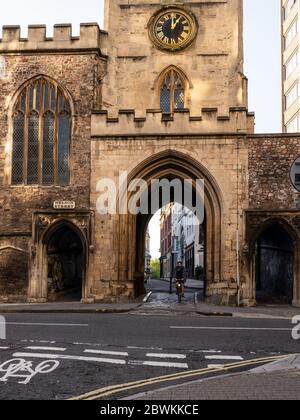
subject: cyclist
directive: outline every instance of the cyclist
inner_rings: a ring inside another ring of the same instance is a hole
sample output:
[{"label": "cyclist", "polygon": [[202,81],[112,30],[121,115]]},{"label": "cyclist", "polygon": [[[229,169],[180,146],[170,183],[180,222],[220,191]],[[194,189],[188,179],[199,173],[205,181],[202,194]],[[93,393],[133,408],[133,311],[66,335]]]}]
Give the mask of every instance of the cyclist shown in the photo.
[{"label": "cyclist", "polygon": [[184,297],[184,292],[185,274],[185,270],[182,262],[180,261],[178,261],[176,266],[175,273],[176,284],[176,288],[179,294],[178,288],[179,289],[181,289],[180,292],[181,292],[181,296]]}]

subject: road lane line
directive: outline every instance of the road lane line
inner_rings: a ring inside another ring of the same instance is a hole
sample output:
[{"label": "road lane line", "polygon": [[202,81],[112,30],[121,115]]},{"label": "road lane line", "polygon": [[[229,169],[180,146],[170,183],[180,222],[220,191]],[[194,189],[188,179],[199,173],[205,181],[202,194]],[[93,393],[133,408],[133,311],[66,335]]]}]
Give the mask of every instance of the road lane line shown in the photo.
[{"label": "road lane line", "polygon": [[76,397],[71,398],[68,400],[95,400],[132,389],[134,389],[165,382],[175,381],[176,380],[189,378],[197,376],[202,376],[208,373],[218,373],[235,369],[242,367],[252,366],[257,364],[266,363],[278,360],[284,360],[288,355],[284,356],[281,356],[249,360],[245,362],[240,362],[232,364],[225,365],[224,367],[199,369],[192,371],[188,371],[184,373],[179,373],[137,381],[117,385],[113,385],[96,390],[90,392]]},{"label": "road lane line", "polygon": [[166,362],[146,361],[129,361],[128,363],[129,365],[142,366],[161,367],[173,368],[188,369],[188,365],[185,363],[178,363]]},{"label": "road lane line", "polygon": [[178,359],[186,359],[186,355],[180,354],[172,354],[154,353],[148,353],[147,352],[146,357],[155,358],[162,358],[173,359],[171,358]]},{"label": "road lane line", "polygon": [[147,303],[149,299],[153,292],[149,292],[145,297],[143,300],[144,303]]},{"label": "road lane line", "polygon": [[239,356],[228,356],[216,355],[212,355],[210,356],[205,356],[205,359],[208,360],[230,360],[243,361],[244,359],[243,357]]},{"label": "road lane line", "polygon": [[29,353],[17,353],[13,354],[13,357],[20,358],[30,358],[49,359],[53,359],[72,360],[90,362],[106,363],[111,364],[113,364],[126,365],[126,360],[116,359],[101,358],[91,357],[75,356],[67,355],[53,354],[31,353],[27,352]]},{"label": "road lane line", "polygon": [[84,353],[99,354],[106,355],[110,355],[121,356],[128,357],[129,354],[126,352],[124,352],[108,351],[102,350],[86,349],[85,348]]},{"label": "road lane line", "polygon": [[191,330],[195,329],[200,330],[222,330],[235,331],[233,330],[242,331],[286,331],[290,332],[293,330],[290,328],[257,328],[237,327],[202,327],[196,326],[198,327],[188,326],[170,326],[170,329],[184,329]]},{"label": "road lane line", "polygon": [[154,351],[152,350],[162,351],[163,349],[164,348],[156,347],[147,347],[131,346],[127,346],[128,349],[135,349],[146,350],[150,350]]},{"label": "road lane line", "polygon": [[11,322],[1,323],[0,321],[0,325],[9,325],[32,326],[52,326],[56,327],[60,326],[67,327],[89,327],[89,324],[69,324],[51,323],[23,323]]},{"label": "road lane line", "polygon": [[225,365],[223,364],[208,364],[207,368],[208,367],[210,369],[217,369],[219,368],[224,369]]},{"label": "road lane line", "polygon": [[46,351],[54,351],[63,352],[67,350],[66,348],[54,347],[47,347],[33,346],[29,346],[31,347],[26,347],[27,350],[31,350]]},{"label": "road lane line", "polygon": [[8,350],[10,348],[8,347],[0,347],[0,350]]}]

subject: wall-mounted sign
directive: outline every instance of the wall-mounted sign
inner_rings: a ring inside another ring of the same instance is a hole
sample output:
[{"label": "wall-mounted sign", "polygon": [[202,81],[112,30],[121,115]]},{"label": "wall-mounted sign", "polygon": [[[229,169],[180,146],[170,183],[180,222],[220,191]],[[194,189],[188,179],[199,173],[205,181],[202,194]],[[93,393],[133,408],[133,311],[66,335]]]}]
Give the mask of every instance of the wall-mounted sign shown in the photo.
[{"label": "wall-mounted sign", "polygon": [[291,168],[290,174],[292,183],[296,190],[297,189],[300,193],[300,157],[298,157],[293,164]]},{"label": "wall-mounted sign", "polygon": [[53,208],[56,209],[60,210],[69,209],[75,209],[76,207],[76,203],[73,201],[55,201],[53,204]]}]

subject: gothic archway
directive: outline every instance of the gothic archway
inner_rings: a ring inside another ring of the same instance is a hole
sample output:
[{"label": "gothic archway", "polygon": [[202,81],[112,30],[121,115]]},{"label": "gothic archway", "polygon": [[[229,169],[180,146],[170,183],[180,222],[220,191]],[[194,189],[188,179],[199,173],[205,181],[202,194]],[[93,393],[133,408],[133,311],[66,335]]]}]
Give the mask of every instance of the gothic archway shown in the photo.
[{"label": "gothic archway", "polygon": [[38,273],[38,278],[31,282],[30,293],[30,300],[46,301],[61,300],[75,300],[79,301],[85,298],[86,292],[87,250],[87,240],[82,230],[71,221],[64,219],[59,219],[50,224],[41,237],[41,242],[37,249],[37,264],[35,267]]},{"label": "gothic archway", "polygon": [[263,301],[278,301],[286,303],[291,303],[293,299],[293,257],[294,251],[293,242],[289,234],[279,224],[273,224],[266,229],[260,236],[257,242],[256,284],[256,299]]},{"label": "gothic archway", "polygon": [[296,233],[286,220],[279,218],[266,220],[257,230],[252,239],[250,246],[252,258],[252,266],[251,273],[252,279],[253,295],[256,302],[269,303],[298,304],[299,300],[299,243]]},{"label": "gothic archway", "polygon": [[[206,250],[205,266],[206,292],[210,295],[212,283],[217,283],[223,281],[223,267],[222,256],[224,252],[224,241],[222,241],[223,230],[222,227],[222,205],[223,201],[221,192],[215,180],[208,170],[196,160],[185,154],[172,150],[168,150],[149,158],[142,162],[129,174],[128,183],[135,179],[140,179],[145,180],[149,188],[152,179],[184,180],[188,179],[192,180],[193,190],[197,194],[196,180],[204,180],[204,206],[206,218],[205,223],[205,233],[207,245]],[[142,282],[143,284],[143,245],[142,245],[146,227],[152,215],[135,216],[133,215],[120,215],[120,232],[124,232],[128,240],[122,243],[122,248],[119,255],[119,268],[120,266],[119,278],[134,278],[137,296],[143,291]],[[136,252],[139,248],[141,252]]]}]

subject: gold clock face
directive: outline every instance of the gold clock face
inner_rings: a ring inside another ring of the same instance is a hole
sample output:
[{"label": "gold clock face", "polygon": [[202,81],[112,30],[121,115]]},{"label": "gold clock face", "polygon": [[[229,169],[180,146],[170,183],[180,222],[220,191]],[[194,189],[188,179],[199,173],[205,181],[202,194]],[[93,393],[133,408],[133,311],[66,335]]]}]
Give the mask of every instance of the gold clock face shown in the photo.
[{"label": "gold clock face", "polygon": [[150,33],[150,37],[156,46],[161,49],[172,51],[174,51],[186,48],[194,39],[197,33],[197,24],[193,15],[180,9],[168,9],[160,12],[151,19],[149,25]]}]

